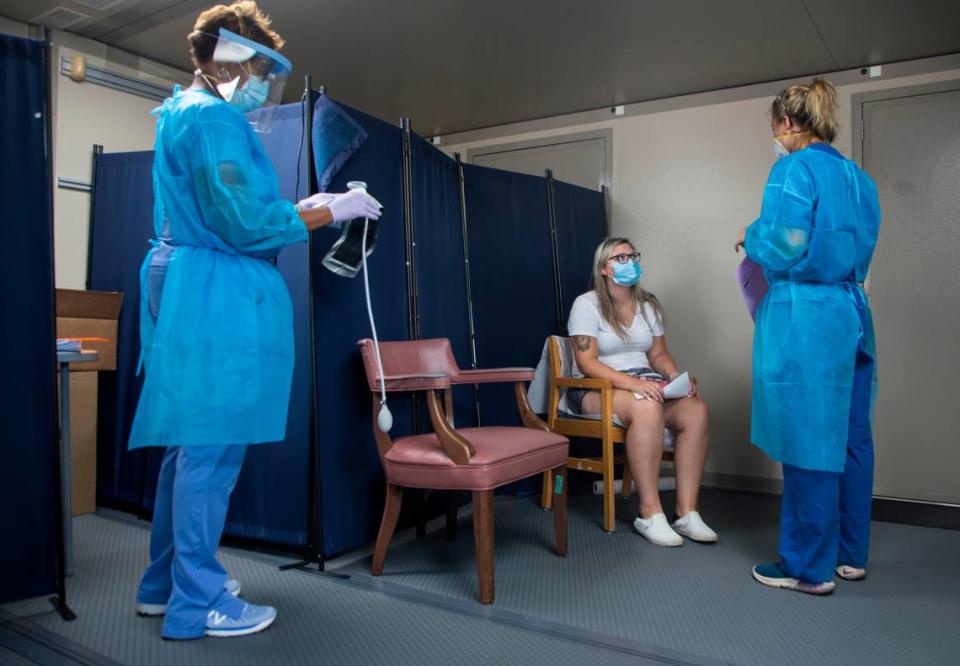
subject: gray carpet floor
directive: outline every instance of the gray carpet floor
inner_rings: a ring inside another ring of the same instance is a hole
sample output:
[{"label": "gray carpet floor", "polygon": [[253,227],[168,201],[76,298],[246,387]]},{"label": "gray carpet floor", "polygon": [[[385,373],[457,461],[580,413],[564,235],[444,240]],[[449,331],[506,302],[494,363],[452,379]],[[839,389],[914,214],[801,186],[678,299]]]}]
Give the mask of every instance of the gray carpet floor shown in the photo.
[{"label": "gray carpet floor", "polygon": [[69,583],[70,603],[80,618],[71,624],[61,621],[44,598],[0,606],[0,664],[258,664],[584,664],[920,664],[960,664],[960,532],[875,522],[870,577],[861,583],[840,582],[833,597],[818,598],[762,587],[749,577],[753,563],[775,559],[778,501],[767,496],[705,491],[702,512],[722,537],[716,546],[689,543],[675,550],[646,544],[630,527],[636,500],[618,500],[618,530],[614,535],[602,533],[600,498],[578,497],[569,506],[569,557],[560,560],[552,553],[552,516],[540,510],[533,498],[499,498],[496,509],[496,604],[485,608],[477,602],[471,518],[464,510],[456,543],[446,544],[441,530],[391,548],[383,577],[369,577],[369,557],[343,561],[333,575],[276,569],[283,559],[225,548],[220,557],[232,574],[242,580],[246,599],[279,607],[276,625],[257,636],[176,643],[159,640],[161,620],[135,617],[132,607],[136,584],[146,558],[149,536],[144,524],[92,515],[75,520],[78,573]]},{"label": "gray carpet floor", "polygon": [[226,548],[219,555],[232,575],[242,580],[245,599],[277,606],[280,612],[274,625],[261,634],[242,638],[173,642],[160,640],[161,619],[137,617],[132,610],[136,586],[148,552],[149,532],[141,525],[95,516],[75,518],[77,573],[68,583],[69,604],[79,617],[75,622],[63,622],[44,597],[0,606],[0,664],[116,664],[147,665],[228,664],[232,666],[276,664],[504,664],[511,663],[563,665],[588,663],[633,664],[691,663],[670,658],[669,651],[646,656],[647,646],[563,636],[563,632],[546,625],[533,629],[485,615],[476,603],[460,611],[446,609],[429,598],[387,593],[367,585],[300,570],[282,572],[276,567],[285,560]]},{"label": "gray carpet floor", "polygon": [[[602,533],[600,498],[578,498],[571,502],[569,517],[569,556],[561,560],[552,555],[552,518],[528,498],[498,503],[496,510],[496,612],[510,613],[658,646],[684,654],[743,664],[959,664],[960,655],[960,532],[874,522],[869,579],[861,582],[839,582],[835,594],[822,598],[767,588],[751,580],[752,564],[776,560],[778,498],[707,490],[702,499],[702,514],[721,536],[720,544],[706,546],[690,542],[673,549],[652,546],[629,527],[636,510],[636,499],[619,500],[617,533]],[[477,598],[470,516],[460,518],[458,542],[448,545],[440,533],[390,549],[381,581],[461,603]],[[369,558],[341,569],[361,581],[369,570]],[[672,495],[664,494],[664,507],[671,507]]]}]

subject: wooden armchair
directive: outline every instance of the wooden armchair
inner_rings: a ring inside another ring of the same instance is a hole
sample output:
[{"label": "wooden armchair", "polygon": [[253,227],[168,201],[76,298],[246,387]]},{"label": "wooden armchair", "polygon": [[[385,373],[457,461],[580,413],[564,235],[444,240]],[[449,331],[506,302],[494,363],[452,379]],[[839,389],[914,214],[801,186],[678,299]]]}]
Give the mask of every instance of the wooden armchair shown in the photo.
[{"label": "wooden armchair", "polygon": [[[473,500],[473,520],[480,601],[485,604],[494,602],[494,524],[493,493],[496,488],[542,472],[550,481],[550,498],[557,508],[554,519],[556,555],[566,556],[566,471],[569,452],[567,438],[552,432],[530,408],[526,395],[526,383],[533,378],[533,369],[509,368],[493,370],[460,370],[456,363],[448,339],[439,339],[380,343],[384,378],[379,376],[373,342],[366,339],[359,342],[373,405],[373,428],[387,483],[385,508],[373,555],[372,575],[381,576],[388,547],[395,529],[401,506],[403,488],[411,488],[472,491]],[[518,408],[524,427],[502,427],[456,428],[453,416],[452,385],[514,382]],[[433,432],[394,439],[377,428],[381,381],[389,392],[420,392],[425,394]]]},{"label": "wooden armchair", "polygon": [[[570,457],[567,463],[569,468],[600,474],[603,482],[603,529],[608,532],[615,532],[615,512],[614,465],[623,463],[622,497],[630,496],[632,481],[629,465],[624,454],[614,454],[614,444],[624,444],[626,429],[613,412],[613,385],[606,379],[578,378],[571,375],[574,364],[572,346],[568,337],[552,336],[548,341],[549,363],[548,427],[553,432],[567,436],[601,440],[601,457]],[[563,389],[578,388],[600,391],[601,397],[601,413],[594,415],[576,415],[565,409]],[[672,461],[674,434],[666,428],[664,461]],[[546,510],[552,507],[552,501],[548,481],[545,474],[541,504]]]}]

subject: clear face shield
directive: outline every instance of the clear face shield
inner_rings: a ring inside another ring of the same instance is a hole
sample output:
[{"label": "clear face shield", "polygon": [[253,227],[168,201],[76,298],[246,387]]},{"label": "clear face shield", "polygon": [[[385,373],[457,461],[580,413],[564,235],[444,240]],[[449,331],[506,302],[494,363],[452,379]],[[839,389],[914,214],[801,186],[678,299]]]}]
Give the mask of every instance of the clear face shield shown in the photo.
[{"label": "clear face shield", "polygon": [[276,51],[221,27],[212,59],[215,76],[209,77],[223,99],[247,115],[255,131],[265,133],[270,131],[275,110],[281,102],[285,86],[292,69],[290,61]]}]

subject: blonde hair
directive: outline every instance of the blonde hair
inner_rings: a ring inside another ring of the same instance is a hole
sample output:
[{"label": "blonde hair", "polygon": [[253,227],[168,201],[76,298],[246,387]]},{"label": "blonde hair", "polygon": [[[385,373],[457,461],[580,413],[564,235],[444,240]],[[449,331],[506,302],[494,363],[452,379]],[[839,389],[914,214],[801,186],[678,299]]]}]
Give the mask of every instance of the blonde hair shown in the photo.
[{"label": "blonde hair", "polygon": [[837,92],[833,84],[822,78],[816,78],[808,85],[792,85],[781,91],[773,100],[771,111],[774,120],[781,122],[787,118],[799,125],[802,131],[811,134],[828,143],[832,143],[838,134],[837,111]]},{"label": "blonde hair", "polygon": [[[591,284],[597,295],[598,307],[603,319],[612,326],[617,335],[625,342],[628,338],[628,329],[618,317],[616,306],[608,287],[607,280],[602,271],[611,257],[615,248],[620,245],[625,244],[635,247],[629,239],[616,237],[604,240],[596,249]],[[653,324],[648,320],[645,306],[648,302],[653,308],[657,323],[663,325],[663,311],[660,303],[654,294],[646,291],[638,283],[629,288],[637,304],[638,310],[649,327]]]},{"label": "blonde hair", "polygon": [[228,5],[220,4],[206,10],[199,15],[194,25],[193,31],[187,37],[194,62],[198,65],[210,61],[213,55],[220,29],[224,28],[274,50],[280,49],[285,42],[278,33],[271,29],[271,18],[261,11],[254,0],[241,0]]}]

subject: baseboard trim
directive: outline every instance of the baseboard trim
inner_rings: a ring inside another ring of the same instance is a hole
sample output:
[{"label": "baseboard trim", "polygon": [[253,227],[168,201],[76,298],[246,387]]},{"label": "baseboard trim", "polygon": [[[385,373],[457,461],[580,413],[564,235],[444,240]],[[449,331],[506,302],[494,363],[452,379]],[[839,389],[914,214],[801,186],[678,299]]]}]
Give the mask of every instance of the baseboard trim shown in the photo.
[{"label": "baseboard trim", "polygon": [[960,530],[960,506],[953,504],[949,504],[884,497],[873,497],[873,520],[945,529]]},{"label": "baseboard trim", "polygon": [[[875,496],[873,500],[872,513],[873,519],[879,521],[945,529],[960,530],[960,505],[898,498]],[[781,479],[709,472],[704,472],[702,487],[775,495],[782,495],[783,483]]]},{"label": "baseboard trim", "polygon": [[782,495],[783,479],[711,472],[705,472],[702,481],[702,486],[704,487],[753,492],[765,494]]}]

